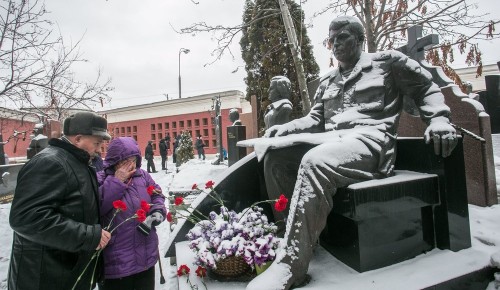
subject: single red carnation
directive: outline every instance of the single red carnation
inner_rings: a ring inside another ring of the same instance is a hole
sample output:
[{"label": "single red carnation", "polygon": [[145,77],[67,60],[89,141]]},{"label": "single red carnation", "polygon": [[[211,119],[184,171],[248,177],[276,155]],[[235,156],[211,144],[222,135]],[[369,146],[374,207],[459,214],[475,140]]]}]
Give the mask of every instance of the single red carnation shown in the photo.
[{"label": "single red carnation", "polygon": [[171,223],[173,222],[173,217],[171,212],[168,212],[166,217],[168,222]]},{"label": "single red carnation", "polygon": [[208,189],[213,187],[215,183],[211,180],[210,180],[206,183],[205,188]]},{"label": "single red carnation", "polygon": [[143,209],[146,213],[149,212],[150,208],[150,204],[144,200],[141,200],[140,205],[142,210]]},{"label": "single red carnation", "polygon": [[127,205],[121,200],[117,200],[113,201],[113,207],[119,211],[126,211],[127,209]]},{"label": "single red carnation", "polygon": [[194,190],[198,189],[198,187],[196,183],[194,185],[193,183],[192,190]]},{"label": "single red carnation", "polygon": [[280,212],[286,209],[287,204],[288,202],[288,200],[282,193],[279,198],[280,199],[277,199],[274,205],[275,210],[279,212]]},{"label": "single red carnation", "polygon": [[142,209],[138,209],[136,213],[137,216],[137,220],[140,222],[142,222],[146,220],[146,212]]},{"label": "single red carnation", "polygon": [[197,270],[195,271],[196,275],[202,278],[208,276],[206,275],[207,271],[206,268],[202,267],[203,266],[198,266]]},{"label": "single red carnation", "polygon": [[190,271],[190,268],[186,265],[184,264],[180,266],[177,271],[177,274],[179,277],[185,275],[189,275]]},{"label": "single red carnation", "polygon": [[147,192],[150,196],[151,195],[154,193],[155,187],[152,185],[151,185],[147,187]]},{"label": "single red carnation", "polygon": [[178,206],[182,204],[183,202],[183,198],[181,197],[176,197],[174,203],[177,207]]}]

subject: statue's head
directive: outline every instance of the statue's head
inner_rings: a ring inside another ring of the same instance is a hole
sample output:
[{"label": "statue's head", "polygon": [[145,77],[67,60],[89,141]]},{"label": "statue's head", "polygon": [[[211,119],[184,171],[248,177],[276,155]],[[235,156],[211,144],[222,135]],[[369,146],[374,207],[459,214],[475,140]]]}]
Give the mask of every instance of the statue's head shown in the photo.
[{"label": "statue's head", "polygon": [[39,123],[35,124],[35,125],[33,129],[33,133],[35,136],[43,133],[44,125],[43,123]]},{"label": "statue's head", "polygon": [[272,103],[281,99],[289,99],[291,92],[291,83],[289,79],[287,77],[283,76],[276,76],[271,79],[269,89],[269,99]]},{"label": "statue's head", "polygon": [[333,54],[339,62],[349,62],[353,60],[357,60],[361,54],[365,37],[365,30],[358,18],[349,16],[341,16],[336,18],[330,23],[329,30],[329,42],[332,47]]},{"label": "statue's head", "polygon": [[232,108],[231,110],[230,108],[229,114],[229,118],[231,122],[234,122],[239,119],[239,113],[238,109],[234,108]]}]

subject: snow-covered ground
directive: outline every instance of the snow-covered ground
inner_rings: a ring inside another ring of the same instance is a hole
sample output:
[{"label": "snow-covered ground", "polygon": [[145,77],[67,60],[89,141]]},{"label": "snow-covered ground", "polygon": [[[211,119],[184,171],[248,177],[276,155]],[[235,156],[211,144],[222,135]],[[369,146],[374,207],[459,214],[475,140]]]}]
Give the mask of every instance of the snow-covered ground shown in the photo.
[{"label": "snow-covered ground", "polygon": [[[418,289],[411,285],[422,285],[416,282],[424,280],[434,281],[438,277],[451,277],[455,273],[466,273],[472,265],[486,263],[494,253],[498,263],[500,263],[500,205],[484,208],[470,205],[469,209],[471,225],[472,243],[472,248],[455,253],[436,249],[426,254],[404,262],[385,268],[358,274],[353,270],[337,261],[321,249],[316,254],[310,268],[310,273],[313,272],[313,281],[303,289],[312,289],[325,290],[334,288],[339,289]],[[194,159],[183,165],[177,173],[169,157],[167,172],[160,170],[152,175],[156,182],[162,186],[164,192],[171,190],[190,190],[194,182],[203,185],[206,181],[211,180],[226,169],[227,165],[220,165],[216,166],[211,164],[212,158],[202,161]],[[0,209],[0,261],[0,289],[7,289],[6,281],[12,242],[12,231],[8,223],[8,217],[10,210],[10,204],[1,204]],[[178,289],[176,273],[176,265],[171,266],[169,259],[160,255],[166,284],[159,284],[159,267],[156,267],[156,290],[174,290]],[[164,223],[159,226],[160,249],[164,249],[170,233],[168,224]],[[208,284],[208,290],[233,289],[244,289],[245,284],[231,285],[212,282]],[[500,188],[500,157],[495,156],[497,188]],[[449,257],[454,257],[454,264],[448,268],[443,262]],[[432,274],[427,276],[421,274],[423,269]],[[159,160],[155,160],[157,170],[161,168]],[[341,281],[345,286],[337,287]],[[489,289],[494,289],[491,282]],[[204,287],[200,283],[199,290]],[[391,285],[386,283],[392,281]]]}]

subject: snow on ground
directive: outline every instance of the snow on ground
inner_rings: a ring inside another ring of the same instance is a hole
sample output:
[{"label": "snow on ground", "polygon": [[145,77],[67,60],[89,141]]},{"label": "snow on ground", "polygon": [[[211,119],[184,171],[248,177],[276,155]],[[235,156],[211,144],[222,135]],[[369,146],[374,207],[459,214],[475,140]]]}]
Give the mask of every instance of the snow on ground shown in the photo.
[{"label": "snow on ground", "polygon": [[[339,281],[349,279],[341,289],[412,289],[411,285],[417,281],[426,280],[432,281],[436,277],[445,277],[461,271],[465,273],[474,264],[483,263],[496,253],[496,257],[500,257],[500,228],[498,224],[500,217],[500,205],[484,208],[470,205],[469,210],[471,224],[472,248],[460,251],[456,253],[436,249],[426,254],[401,263],[380,269],[359,274],[332,257],[321,248],[316,254],[314,260],[311,264],[310,270],[316,273],[311,284],[302,289],[311,289],[326,290],[339,285]],[[160,170],[152,175],[155,181],[162,186],[165,193],[171,190],[190,190],[193,183],[202,184],[213,179],[227,168],[227,165],[212,165],[213,157],[204,161],[193,159],[179,168],[177,173],[170,157],[166,172]],[[6,281],[12,242],[12,231],[8,223],[8,217],[10,210],[10,204],[1,204],[0,209],[0,279],[0,289],[7,289]],[[176,273],[176,265],[170,265],[170,258],[163,258],[163,253],[160,253],[161,261],[166,283],[160,284],[159,266],[156,267],[156,290],[174,290],[178,289]],[[163,223],[158,228],[160,243],[160,249],[164,249],[170,232],[168,223]],[[233,289],[244,289],[244,284],[234,287],[227,287],[231,285],[212,282],[208,284],[208,290]],[[500,188],[500,158],[495,157],[497,188]],[[444,264],[444,260],[450,256],[455,257],[453,264],[448,267]],[[393,281],[392,288],[383,283],[388,280]],[[161,168],[159,160],[155,160],[157,170]],[[422,269],[426,269],[429,276],[422,275]],[[377,282],[385,288],[378,288],[373,286]],[[493,289],[490,283],[489,289]],[[200,283],[199,287],[204,288]]]},{"label": "snow on ground", "polygon": [[500,156],[496,156],[495,154],[494,159],[495,169],[495,173],[497,184],[497,190],[499,201],[500,199]]}]

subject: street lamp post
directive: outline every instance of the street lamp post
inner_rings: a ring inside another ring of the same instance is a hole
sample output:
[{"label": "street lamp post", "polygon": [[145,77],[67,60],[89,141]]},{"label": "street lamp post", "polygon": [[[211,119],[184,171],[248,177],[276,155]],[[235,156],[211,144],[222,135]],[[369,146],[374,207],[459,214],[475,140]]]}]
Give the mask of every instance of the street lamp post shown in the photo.
[{"label": "street lamp post", "polygon": [[181,98],[181,81],[180,64],[180,59],[181,53],[185,53],[186,54],[190,52],[190,50],[185,48],[180,48],[179,53],[179,57],[178,61],[179,69],[178,83],[179,91],[179,98]]}]

